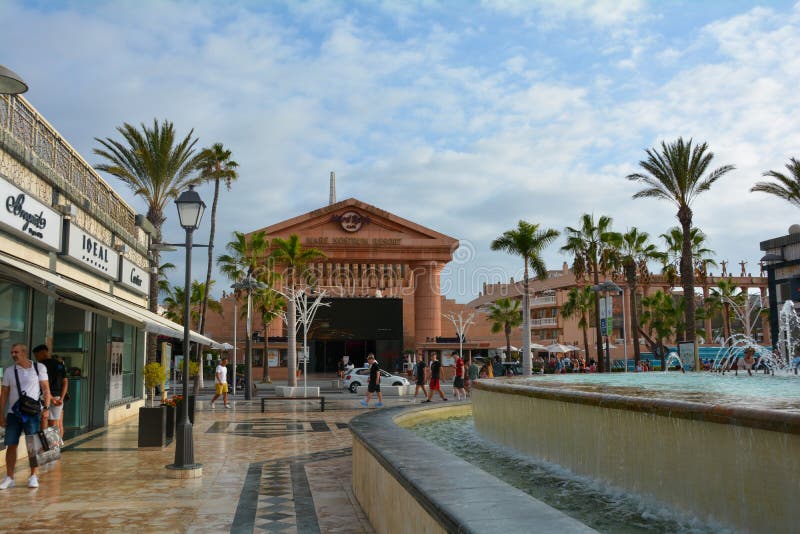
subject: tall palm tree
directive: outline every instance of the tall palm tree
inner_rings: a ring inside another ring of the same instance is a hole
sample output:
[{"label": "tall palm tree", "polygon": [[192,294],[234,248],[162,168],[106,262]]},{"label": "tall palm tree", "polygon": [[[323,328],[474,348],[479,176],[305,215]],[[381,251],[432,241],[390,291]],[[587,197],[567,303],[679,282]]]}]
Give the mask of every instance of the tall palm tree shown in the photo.
[{"label": "tall palm tree", "polygon": [[642,300],[643,311],[641,321],[643,325],[656,335],[656,342],[650,349],[659,357],[662,371],[665,367],[666,348],[663,341],[672,336],[676,330],[681,319],[680,303],[669,293],[659,290],[651,295],[645,296]]},{"label": "tall palm tree", "polygon": [[649,243],[649,233],[641,232],[635,227],[630,229],[625,233],[614,233],[611,240],[619,263],[623,271],[629,291],[630,327],[629,331],[633,341],[635,365],[638,365],[641,357],[640,353],[639,338],[638,306],[636,294],[639,276],[648,274],[648,262],[652,260],[661,260],[665,255],[658,251],[654,244]]},{"label": "tall palm tree", "polygon": [[[161,240],[161,230],[165,219],[164,211],[168,201],[177,198],[180,192],[191,184],[197,183],[194,147],[197,142],[192,130],[181,140],[177,136],[172,122],[154,119],[152,129],[142,123],[140,130],[127,122],[116,129],[124,140],[94,138],[102,147],[93,150],[96,155],[104,158],[105,162],[95,166],[98,171],[106,172],[116,177],[129,186],[137,196],[141,197],[147,205],[146,219],[156,228],[156,239]],[[159,292],[158,277],[150,276],[148,309],[156,314],[158,308]],[[148,336],[148,361],[155,361],[157,336]],[[154,250],[151,257],[152,265],[160,265],[160,253]]]},{"label": "tall palm tree", "polygon": [[169,262],[160,265],[157,271],[158,281],[159,295],[169,295],[170,293],[171,287],[167,276],[167,272],[175,269],[175,265]]},{"label": "tall palm tree", "polygon": [[705,142],[694,146],[691,138],[687,143],[680,137],[673,143],[662,142],[660,152],[655,149],[646,149],[647,158],[638,163],[645,172],[629,174],[626,179],[643,183],[645,188],[634,194],[632,198],[659,198],[673,203],[678,207],[677,215],[683,234],[680,268],[681,283],[686,300],[685,307],[685,322],[687,326],[687,341],[695,341],[696,337],[695,328],[694,267],[692,260],[690,235],[693,215],[691,205],[698,195],[709,190],[712,185],[723,176],[734,169],[734,165],[724,165],[709,172],[709,168],[714,156]]},{"label": "tall palm tree", "polygon": [[[174,286],[169,289],[169,295],[162,301],[165,309],[164,316],[177,323],[183,325],[185,312],[185,294],[183,286]],[[205,284],[193,279],[190,288],[190,314],[190,328],[196,328],[200,320],[201,308],[205,295]],[[220,302],[214,299],[209,299],[208,302],[209,310],[222,314],[222,306]]]},{"label": "tall palm tree", "polygon": [[511,337],[512,329],[519,326],[522,322],[522,314],[520,308],[520,301],[515,299],[505,298],[501,298],[491,304],[488,310],[488,319],[492,322],[491,331],[493,333],[504,332],[506,339],[506,355],[510,355],[511,347]]},{"label": "tall palm tree", "polygon": [[544,280],[547,276],[547,269],[541,255],[542,250],[558,237],[559,232],[553,229],[540,229],[539,225],[520,220],[517,227],[507,231],[491,242],[491,249],[496,251],[501,250],[513,255],[522,257],[524,262],[523,323],[522,351],[523,365],[523,375],[528,376],[532,375],[530,316],[529,287],[529,267],[537,278]]},{"label": "tall palm tree", "polygon": [[[306,248],[301,245],[299,237],[295,234],[291,234],[288,239],[274,238],[271,245],[273,250],[271,256],[276,262],[284,265],[287,269],[286,276],[290,291],[294,291],[299,279],[308,280],[309,272],[305,270],[306,265],[316,260],[325,258],[324,252],[315,248]],[[288,381],[288,387],[296,387],[297,379],[295,371],[297,367],[296,342],[296,313],[294,300],[291,295],[286,300],[287,328],[288,338],[287,336],[288,349],[287,353]]]},{"label": "tall palm tree", "polygon": [[726,346],[731,335],[731,320],[734,306],[740,306],[744,304],[746,295],[741,289],[733,280],[721,279],[718,283],[716,287],[711,288],[711,293],[706,301],[708,312],[710,314],[721,312],[723,321],[723,331],[724,343]]},{"label": "tall palm tree", "polygon": [[[673,286],[677,283],[683,246],[683,233],[681,228],[677,226],[671,228],[665,233],[660,236],[666,243],[666,252],[661,258],[663,266],[662,272],[669,283]],[[706,246],[706,235],[698,227],[693,227],[690,232],[690,246],[693,269],[696,276],[704,280],[710,267],[718,265],[713,258],[715,252]]]},{"label": "tall palm tree", "polygon": [[771,170],[764,172],[762,176],[774,178],[778,183],[764,181],[758,182],[751,188],[751,192],[761,192],[773,195],[788,201],[796,206],[800,207],[800,160],[794,158],[790,158],[789,162],[785,165],[789,173],[788,175],[777,171]]},{"label": "tall palm tree", "polygon": [[[594,214],[582,214],[580,228],[566,227],[567,243],[560,249],[573,255],[573,272],[576,278],[592,275],[594,285],[599,285],[600,272],[606,272],[611,268],[615,258],[611,241],[612,235],[611,229],[612,219],[607,216],[600,216],[595,224]],[[605,360],[603,356],[602,336],[598,328],[596,344],[599,373],[605,371]],[[599,306],[599,292],[595,292],[595,326],[599,327],[600,323]]]},{"label": "tall palm tree", "polygon": [[569,290],[566,300],[560,311],[562,317],[567,318],[578,317],[578,325],[582,330],[585,354],[589,355],[588,327],[589,329],[589,314],[593,312],[595,301],[595,297],[594,293],[588,285],[581,287],[574,287]]},{"label": "tall palm tree", "polygon": [[269,287],[257,291],[253,294],[255,311],[260,315],[264,330],[264,352],[262,382],[271,382],[269,374],[268,354],[269,338],[268,328],[270,323],[284,312],[286,308],[286,303],[284,298]]},{"label": "tall palm tree", "polygon": [[224,180],[228,191],[232,188],[230,184],[238,178],[237,170],[238,163],[231,159],[231,151],[225,149],[221,143],[215,143],[211,147],[203,149],[198,156],[198,166],[201,178],[214,184],[214,196],[212,204],[209,239],[205,297],[202,304],[199,327],[200,335],[204,334],[205,330],[208,305],[208,297],[211,282],[213,255],[216,225],[216,216],[220,190],[220,182]]}]

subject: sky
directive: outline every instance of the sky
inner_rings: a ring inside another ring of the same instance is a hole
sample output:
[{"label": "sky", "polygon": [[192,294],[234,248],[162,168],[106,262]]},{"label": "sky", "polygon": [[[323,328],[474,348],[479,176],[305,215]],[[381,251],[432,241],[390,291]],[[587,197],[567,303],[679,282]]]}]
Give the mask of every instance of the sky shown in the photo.
[{"label": "sky", "polygon": [[[119,138],[117,126],[170,119],[182,136],[192,129],[200,147],[222,141],[239,165],[239,180],[220,198],[216,245],[218,253],[236,230],[248,232],[327,205],[329,172],[336,171],[338,200],[353,197],[460,240],[461,245],[442,275],[442,292],[462,303],[476,297],[485,283],[522,279],[522,259],[489,250],[491,241],[523,220],[563,232],[542,254],[550,270],[572,260],[560,251],[565,226],[577,226],[582,213],[611,216],[616,231],[637,227],[662,246],[659,236],[677,223],[675,206],[663,200],[631,198],[642,186],[624,178],[637,170],[646,149],[683,137],[707,143],[714,154],[712,168],[730,164],[736,167],[693,203],[695,224],[708,235],[708,245],[737,275],[744,260],[747,272],[758,274],[759,242],[785,234],[800,216],[790,203],[749,189],[769,170],[783,170],[790,157],[800,157],[800,130],[795,119],[800,100],[800,7],[790,2],[598,0],[372,1],[275,1],[178,2],[136,1],[0,1],[0,63],[20,74],[31,88],[25,96],[90,164],[98,165],[96,138]],[[174,209],[168,206],[164,237],[172,242],[184,239]],[[104,177],[140,213],[146,212],[145,204],[113,177]],[[177,265],[172,282],[182,284],[183,251],[161,255]],[[195,278],[205,277],[205,254],[199,248],[192,261]],[[214,193],[206,186],[199,189],[209,207]],[[209,238],[206,219],[194,242]],[[219,278],[216,294],[230,283]]]}]

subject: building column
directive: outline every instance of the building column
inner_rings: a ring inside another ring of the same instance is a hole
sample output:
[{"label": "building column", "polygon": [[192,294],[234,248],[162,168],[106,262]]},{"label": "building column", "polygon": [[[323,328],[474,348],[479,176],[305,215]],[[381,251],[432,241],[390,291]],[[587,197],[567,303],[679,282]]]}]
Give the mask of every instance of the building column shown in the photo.
[{"label": "building column", "polygon": [[434,261],[417,262],[413,265],[415,286],[414,301],[415,342],[417,346],[427,341],[441,335],[441,305],[440,282],[441,263]]}]

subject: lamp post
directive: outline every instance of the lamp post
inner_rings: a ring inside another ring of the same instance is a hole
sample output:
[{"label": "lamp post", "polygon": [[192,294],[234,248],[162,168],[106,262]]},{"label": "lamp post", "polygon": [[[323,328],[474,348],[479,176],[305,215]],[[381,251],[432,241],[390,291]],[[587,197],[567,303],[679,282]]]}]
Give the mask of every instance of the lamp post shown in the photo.
[{"label": "lamp post", "polygon": [[[235,283],[231,287],[236,290],[242,290],[246,291],[247,297],[246,339],[245,354],[245,400],[251,400],[252,396],[252,387],[251,383],[252,371],[252,302],[251,298],[253,290],[264,289],[268,286],[257,280],[248,273],[243,280]],[[234,383],[236,379],[236,369],[234,365]]]},{"label": "lamp post", "polygon": [[193,232],[198,228],[206,205],[194,189],[194,185],[190,185],[188,191],[184,191],[175,202],[177,207],[180,224],[186,232],[186,239],[185,244],[186,250],[184,320],[184,336],[183,340],[184,350],[182,378],[183,386],[183,400],[181,407],[180,419],[176,428],[176,444],[174,464],[166,467],[173,469],[188,470],[200,468],[202,465],[194,463],[192,426],[188,414],[188,388],[189,366],[190,320],[191,257]]},{"label": "lamp post", "polygon": [[[598,293],[602,293],[604,298],[606,297],[609,292],[615,292],[619,294],[623,294],[623,307],[624,305],[624,294],[622,289],[618,285],[611,281],[605,281],[599,284],[591,286],[591,290]],[[610,352],[608,330],[608,326],[606,331],[602,333],[606,336],[605,359],[605,371],[609,373],[611,369],[610,360]],[[623,337],[625,337],[624,331],[625,327],[625,314],[623,308]],[[613,320],[613,313],[610,317],[606,316],[606,321]],[[627,370],[627,355],[626,357],[625,367]],[[598,325],[598,331],[600,331],[602,325]],[[627,346],[627,338],[624,339]]]},{"label": "lamp post", "polygon": [[7,94],[9,95],[25,93],[28,89],[26,82],[17,74],[4,66],[0,65],[0,94]]}]

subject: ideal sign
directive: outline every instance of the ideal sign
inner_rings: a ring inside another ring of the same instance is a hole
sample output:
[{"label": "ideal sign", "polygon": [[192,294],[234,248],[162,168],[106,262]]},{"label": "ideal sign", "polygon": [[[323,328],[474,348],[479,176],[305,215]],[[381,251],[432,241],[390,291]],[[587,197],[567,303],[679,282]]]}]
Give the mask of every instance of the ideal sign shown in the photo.
[{"label": "ideal sign", "polygon": [[58,213],[5,180],[0,179],[0,198],[3,204],[0,210],[0,226],[10,231],[19,237],[48,249],[58,251],[61,247],[61,217]]},{"label": "ideal sign", "polygon": [[118,277],[119,269],[119,254],[109,246],[95,237],[74,224],[69,224],[66,254],[66,258],[106,277],[114,279]]},{"label": "ideal sign", "polygon": [[119,280],[120,284],[135,292],[146,295],[149,293],[150,275],[143,269],[126,258],[122,258]]}]

